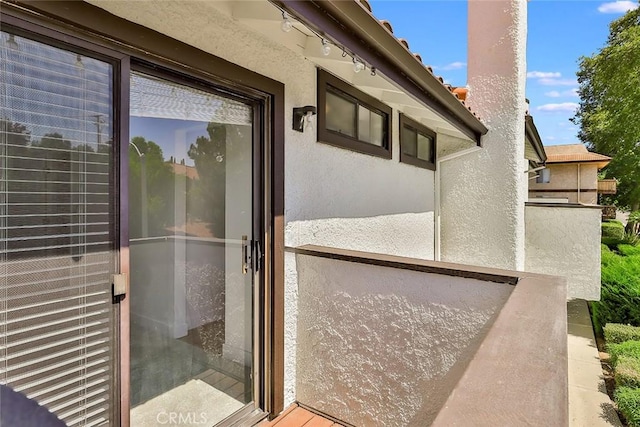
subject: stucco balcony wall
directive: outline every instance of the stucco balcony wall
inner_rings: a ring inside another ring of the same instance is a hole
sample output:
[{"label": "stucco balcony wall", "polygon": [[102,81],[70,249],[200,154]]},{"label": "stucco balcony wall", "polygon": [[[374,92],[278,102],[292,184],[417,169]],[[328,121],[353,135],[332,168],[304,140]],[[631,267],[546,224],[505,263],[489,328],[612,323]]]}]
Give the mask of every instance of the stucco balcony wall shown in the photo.
[{"label": "stucco balcony wall", "polygon": [[[306,246],[288,251],[295,259],[298,286],[297,365],[296,399],[304,404],[357,426],[417,425],[424,426],[438,422],[442,425],[455,425],[457,407],[493,408],[498,418],[488,415],[487,420],[506,419],[542,422],[537,411],[546,412],[544,422],[553,425],[565,425],[567,384],[566,359],[566,285],[561,279],[548,277],[521,277],[521,273],[314,246]],[[472,401],[461,402],[456,396],[472,389],[474,380],[487,373],[493,376]],[[513,409],[512,398],[520,393],[535,401],[540,406],[533,411],[520,408]],[[533,319],[540,314],[526,307],[545,307],[544,320]],[[508,328],[512,333],[502,336],[495,328]],[[500,347],[506,354],[490,355]],[[468,386],[458,389],[462,381],[470,382]],[[505,365],[505,359],[513,358],[509,366]],[[531,286],[531,281],[538,281],[539,286]],[[541,369],[527,369],[527,364]],[[541,358],[538,349],[545,349]]]},{"label": "stucco balcony wall", "polygon": [[601,252],[600,247],[602,206],[564,203],[553,204],[527,203],[525,210],[526,250],[525,269],[530,272],[556,275],[566,277],[568,284],[567,299],[599,300],[601,283]]}]

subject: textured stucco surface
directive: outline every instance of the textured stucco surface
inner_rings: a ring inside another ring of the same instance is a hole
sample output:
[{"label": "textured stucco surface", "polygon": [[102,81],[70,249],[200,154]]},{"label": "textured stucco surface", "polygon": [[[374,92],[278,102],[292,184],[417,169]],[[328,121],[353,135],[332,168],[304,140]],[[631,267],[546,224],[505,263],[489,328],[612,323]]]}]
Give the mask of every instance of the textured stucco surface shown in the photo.
[{"label": "textured stucco surface", "polygon": [[526,271],[561,276],[567,278],[567,299],[578,298],[588,300],[600,300],[601,259],[600,244],[601,231],[600,227],[601,217],[601,210],[592,208],[572,208],[537,206],[526,206]]},{"label": "textured stucco surface", "polygon": [[369,218],[335,218],[318,220],[298,221],[288,222],[286,230],[287,242],[288,246],[299,246],[311,244],[337,248],[387,254],[432,260],[434,253],[433,239],[434,231],[434,219],[433,212],[378,216]]},{"label": "textured stucco surface", "polygon": [[[540,426],[549,427],[574,426],[569,421],[568,382],[566,281],[559,277],[521,273],[517,284],[508,300],[496,318],[462,377],[447,400],[434,423],[433,427],[465,427]],[[584,424],[579,427],[594,426],[589,424]]]},{"label": "textured stucco surface", "polygon": [[358,426],[429,425],[457,382],[491,322],[514,289],[509,285],[346,262],[297,254],[299,291],[297,383],[298,400]]},{"label": "textured stucco surface", "polygon": [[522,163],[524,156],[526,55],[526,1],[512,0],[485,1],[471,0],[468,4],[468,82],[469,88],[468,103],[479,115],[490,131],[482,138],[483,150],[441,163],[441,260],[468,264],[520,270],[524,269],[524,205],[527,195]]},{"label": "textured stucco surface", "polygon": [[[578,164],[550,164],[546,166],[550,171],[550,183],[537,183],[536,180],[531,180],[529,186],[531,192],[530,196],[535,197],[564,197],[568,198],[570,203],[597,204],[597,188],[598,184],[597,169],[597,164],[580,164],[579,171],[580,178],[578,181]],[[579,201],[577,191],[579,185],[581,190],[593,190],[588,192],[581,192]],[[535,190],[548,190],[543,192],[535,192]],[[549,192],[550,189],[559,190],[555,192]]]},{"label": "textured stucco surface", "polygon": [[[285,221],[287,225],[286,245],[304,243],[331,244],[341,247],[425,258],[433,258],[434,172],[399,163],[398,110],[393,110],[393,160],[382,159],[345,150],[316,142],[315,128],[299,133],[291,129],[292,108],[306,105],[316,105],[316,67],[301,55],[258,33],[219,9],[229,6],[218,2],[196,1],[115,1],[89,0],[94,4],[116,15],[150,28],[285,84]],[[295,400],[295,351],[297,300],[298,293],[295,262],[291,256],[286,256],[285,263],[285,324],[285,405]],[[273,27],[279,37],[284,37],[276,21]]]}]

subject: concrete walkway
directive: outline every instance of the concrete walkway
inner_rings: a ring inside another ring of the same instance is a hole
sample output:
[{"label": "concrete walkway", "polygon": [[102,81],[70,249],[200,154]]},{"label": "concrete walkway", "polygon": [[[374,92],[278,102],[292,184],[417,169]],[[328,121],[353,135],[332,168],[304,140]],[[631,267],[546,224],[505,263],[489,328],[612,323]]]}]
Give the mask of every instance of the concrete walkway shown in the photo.
[{"label": "concrete walkway", "polygon": [[573,300],[568,302],[567,308],[568,314],[568,364],[569,404],[569,427],[599,427],[622,426],[611,400],[607,395],[603,375],[588,308],[586,302],[582,300]]}]

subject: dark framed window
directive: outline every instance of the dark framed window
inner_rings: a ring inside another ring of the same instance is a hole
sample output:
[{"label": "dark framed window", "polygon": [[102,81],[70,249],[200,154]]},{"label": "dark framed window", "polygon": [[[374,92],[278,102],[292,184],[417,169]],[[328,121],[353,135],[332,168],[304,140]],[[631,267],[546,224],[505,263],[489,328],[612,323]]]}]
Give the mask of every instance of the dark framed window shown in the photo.
[{"label": "dark framed window", "polygon": [[400,162],[407,163],[416,166],[432,170],[436,170],[436,133],[417,121],[413,120],[401,113],[400,116]]},{"label": "dark framed window", "polygon": [[318,141],[358,152],[391,159],[391,117],[392,109],[378,100],[358,90],[349,84],[318,68]]}]

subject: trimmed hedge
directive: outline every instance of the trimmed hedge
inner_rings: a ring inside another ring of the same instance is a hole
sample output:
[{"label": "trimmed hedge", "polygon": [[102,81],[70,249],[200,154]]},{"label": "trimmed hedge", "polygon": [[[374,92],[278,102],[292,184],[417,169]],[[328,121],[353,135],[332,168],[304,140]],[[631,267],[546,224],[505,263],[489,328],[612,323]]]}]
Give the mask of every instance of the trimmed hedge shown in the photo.
[{"label": "trimmed hedge", "polygon": [[606,222],[601,223],[602,235],[603,238],[612,238],[623,239],[625,231],[624,227],[622,223],[618,221],[610,221]]},{"label": "trimmed hedge", "polygon": [[640,341],[640,327],[614,323],[607,323],[603,329],[604,333],[605,340],[608,345],[621,343],[631,340]]},{"label": "trimmed hedge", "polygon": [[601,332],[602,325],[609,323],[616,323],[640,326],[640,256],[636,255],[626,256],[618,254],[607,249],[602,249],[601,268],[601,300],[591,303],[593,320],[597,333]]},{"label": "trimmed hedge", "polygon": [[625,356],[619,356],[615,368],[615,374],[614,376],[617,387],[627,387],[640,388],[640,358]]},{"label": "trimmed hedge", "polygon": [[617,368],[617,364],[618,358],[623,357],[627,357],[636,359],[640,361],[640,341],[626,341],[621,343],[615,344],[607,344],[607,349],[609,353],[611,360],[612,365]]},{"label": "trimmed hedge", "polygon": [[640,427],[640,388],[620,387],[616,389],[615,398],[619,409],[626,419],[629,427]]},{"label": "trimmed hedge", "polygon": [[617,250],[618,245],[624,242],[623,241],[623,240],[618,238],[606,237],[602,237],[601,239],[601,243],[611,250]]}]

